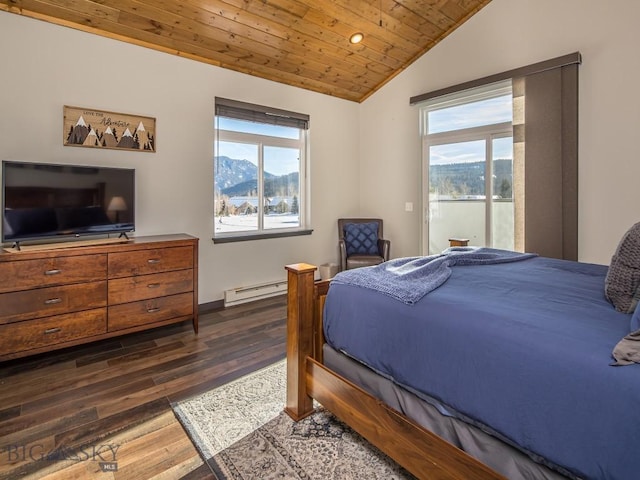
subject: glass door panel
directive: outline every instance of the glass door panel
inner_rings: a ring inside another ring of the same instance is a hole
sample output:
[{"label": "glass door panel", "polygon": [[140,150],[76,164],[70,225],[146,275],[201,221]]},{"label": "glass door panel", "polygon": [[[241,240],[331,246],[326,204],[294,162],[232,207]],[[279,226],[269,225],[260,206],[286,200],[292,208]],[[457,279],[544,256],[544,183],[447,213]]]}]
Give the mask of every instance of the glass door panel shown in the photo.
[{"label": "glass door panel", "polygon": [[486,155],[487,146],[485,140],[472,141],[433,145],[429,146],[428,173],[429,178],[428,221],[429,254],[436,254],[449,247],[449,238],[469,238],[469,244],[479,246],[486,245]]},{"label": "glass door panel", "polygon": [[515,249],[514,232],[514,210],[513,187],[513,144],[512,137],[502,137],[492,139],[492,164],[493,196],[491,204],[492,232],[492,247],[497,248],[511,250]]}]

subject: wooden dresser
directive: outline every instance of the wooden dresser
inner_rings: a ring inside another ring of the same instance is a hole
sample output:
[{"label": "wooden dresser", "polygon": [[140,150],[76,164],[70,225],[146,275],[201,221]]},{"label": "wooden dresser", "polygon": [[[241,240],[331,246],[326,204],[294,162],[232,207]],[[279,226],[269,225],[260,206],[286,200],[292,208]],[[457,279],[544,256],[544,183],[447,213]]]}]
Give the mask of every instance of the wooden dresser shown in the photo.
[{"label": "wooden dresser", "polygon": [[198,331],[198,239],[184,234],[134,238],[128,242],[89,246],[73,246],[52,250],[27,251],[16,253],[0,253],[0,361],[16,358],[192,319],[194,331]]}]

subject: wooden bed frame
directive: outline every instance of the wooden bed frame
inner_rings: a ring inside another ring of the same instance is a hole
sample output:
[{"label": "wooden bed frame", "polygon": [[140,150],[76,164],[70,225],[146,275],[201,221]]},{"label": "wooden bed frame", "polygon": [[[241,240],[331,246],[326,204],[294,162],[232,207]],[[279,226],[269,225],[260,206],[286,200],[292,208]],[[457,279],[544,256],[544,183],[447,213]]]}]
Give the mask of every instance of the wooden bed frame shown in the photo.
[{"label": "wooden bed frame", "polygon": [[285,266],[288,276],[287,337],[287,397],[285,410],[296,422],[313,413],[313,398],[370,442],[418,478],[432,480],[456,479],[471,480],[505,479],[501,475],[433,433],[420,426],[323,365],[322,352],[323,339],[322,316],[325,298],[329,288],[329,281],[314,282],[316,266],[302,263]]}]

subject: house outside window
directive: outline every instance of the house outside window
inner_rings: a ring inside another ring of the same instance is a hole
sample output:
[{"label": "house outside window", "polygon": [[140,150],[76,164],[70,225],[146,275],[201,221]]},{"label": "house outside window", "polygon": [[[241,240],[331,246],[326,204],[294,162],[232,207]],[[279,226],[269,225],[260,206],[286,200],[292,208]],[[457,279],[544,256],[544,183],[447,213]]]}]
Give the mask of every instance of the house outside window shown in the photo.
[{"label": "house outside window", "polygon": [[421,107],[421,127],[423,142],[423,203],[425,207],[425,219],[423,233],[423,254],[436,254],[448,247],[450,238],[467,238],[471,245],[486,246],[514,250],[513,147],[513,102],[511,81],[509,80],[442,97],[434,98]]},{"label": "house outside window", "polygon": [[308,234],[309,208],[307,173],[309,116],[305,115],[231,100],[216,98],[214,165],[214,242],[235,241]]}]

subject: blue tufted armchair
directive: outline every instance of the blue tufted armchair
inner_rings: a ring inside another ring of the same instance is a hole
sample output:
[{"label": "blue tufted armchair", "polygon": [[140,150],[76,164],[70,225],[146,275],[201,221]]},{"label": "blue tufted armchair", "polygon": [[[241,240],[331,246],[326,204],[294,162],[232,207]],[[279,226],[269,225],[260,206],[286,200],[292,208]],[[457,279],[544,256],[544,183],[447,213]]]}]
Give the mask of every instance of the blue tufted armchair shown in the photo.
[{"label": "blue tufted armchair", "polygon": [[389,260],[390,246],[390,241],[383,239],[383,221],[380,219],[362,218],[343,218],[338,220],[339,247],[340,253],[340,265],[341,271],[361,267],[375,265]]}]

